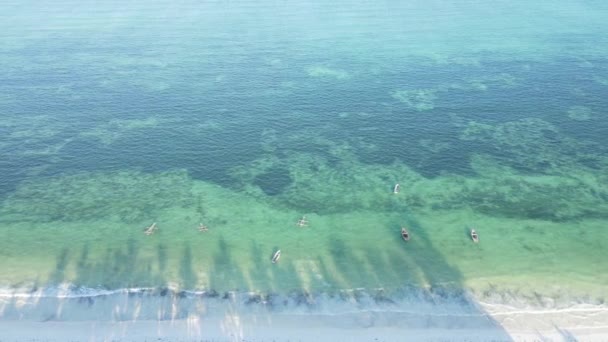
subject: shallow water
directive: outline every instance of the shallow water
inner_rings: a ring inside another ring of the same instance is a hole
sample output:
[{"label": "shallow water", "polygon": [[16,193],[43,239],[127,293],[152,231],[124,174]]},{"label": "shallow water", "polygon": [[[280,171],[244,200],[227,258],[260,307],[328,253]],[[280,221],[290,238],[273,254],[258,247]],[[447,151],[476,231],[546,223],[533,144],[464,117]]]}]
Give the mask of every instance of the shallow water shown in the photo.
[{"label": "shallow water", "polygon": [[[15,287],[68,283],[91,288],[175,287],[189,289],[289,292],[297,289],[318,292],[359,288],[397,290],[407,286],[465,288],[484,296],[491,292],[581,298],[601,302],[608,294],[608,263],[605,258],[608,212],[608,118],[607,5],[599,1],[573,1],[568,4],[511,2],[390,3],[249,3],[144,2],[89,5],[64,1],[33,9],[22,2],[0,4],[0,155],[0,284]],[[407,226],[413,238],[407,244],[399,238],[400,226]],[[474,226],[482,242],[473,245],[466,232]],[[142,230],[155,221],[160,229],[148,237]],[[283,254],[275,265],[269,259],[278,248]],[[302,215],[310,221],[307,227],[295,226]],[[210,227],[204,234],[196,229],[200,222]],[[399,194],[391,193],[396,182],[402,186]]]}]

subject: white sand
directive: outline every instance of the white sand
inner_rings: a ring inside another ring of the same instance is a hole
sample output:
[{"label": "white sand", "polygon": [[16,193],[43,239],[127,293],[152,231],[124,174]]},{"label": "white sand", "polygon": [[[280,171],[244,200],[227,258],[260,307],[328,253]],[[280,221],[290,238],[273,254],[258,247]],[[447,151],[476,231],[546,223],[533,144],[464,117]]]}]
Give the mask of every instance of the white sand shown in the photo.
[{"label": "white sand", "polygon": [[127,322],[123,323],[77,322],[0,322],[0,336],[3,341],[30,341],[34,340],[53,341],[198,341],[329,341],[333,342],[348,341],[508,341],[502,334],[492,331],[456,330],[418,330],[400,329],[396,327],[378,327],[363,329],[344,329],[312,325],[311,322],[280,320],[272,325],[247,325],[232,329],[224,327],[221,322],[200,322],[194,325],[186,321],[166,322]]},{"label": "white sand", "polygon": [[283,298],[272,307],[258,303],[246,305],[241,299],[178,296],[171,294],[165,296],[127,293],[90,297],[86,296],[73,298],[45,297],[38,292],[27,294],[1,294],[0,299],[0,341],[282,341],[535,341],[608,341],[608,310],[605,306],[580,304],[561,309],[525,309],[496,304],[478,304],[462,303],[446,297],[444,302],[433,299],[405,300],[401,302],[376,305],[361,301],[335,300],[326,298],[312,306],[305,304],[284,304]]},{"label": "white sand", "polygon": [[223,319],[203,319],[191,318],[186,320],[166,321],[105,322],[101,321],[36,322],[32,321],[0,321],[0,340],[5,341],[126,341],[305,341],[502,341],[608,341],[608,328],[598,329],[581,328],[542,330],[530,329],[526,331],[505,331],[500,328],[468,329],[409,329],[396,326],[344,327],[332,326],[319,317],[274,317],[271,322],[250,317],[227,316]]}]

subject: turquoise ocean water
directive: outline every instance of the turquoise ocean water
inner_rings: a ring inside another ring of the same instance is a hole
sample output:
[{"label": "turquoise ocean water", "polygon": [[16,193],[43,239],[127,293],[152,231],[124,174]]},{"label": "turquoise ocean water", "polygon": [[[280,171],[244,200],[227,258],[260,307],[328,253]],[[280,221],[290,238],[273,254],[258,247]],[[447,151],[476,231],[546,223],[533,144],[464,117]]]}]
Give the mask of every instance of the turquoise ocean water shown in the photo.
[{"label": "turquoise ocean water", "polygon": [[[107,290],[144,287],[223,292],[329,293],[360,288],[391,293],[438,288],[465,289],[485,298],[505,295],[537,302],[539,297],[602,303],[608,295],[608,229],[608,3],[601,1],[382,1],[378,2],[268,1],[105,1],[101,3],[65,0],[53,2],[3,1],[0,7],[0,284],[6,288],[36,288],[71,284],[76,288]],[[473,244],[466,235],[472,226],[480,233],[480,244]],[[413,238],[406,244],[399,235],[401,226],[407,226]],[[148,237],[142,230],[155,222],[159,229]],[[278,248],[283,254],[275,265],[269,259]],[[305,228],[295,224],[302,215],[310,221]],[[198,232],[200,222],[210,227],[208,232]],[[392,193],[397,182],[402,191]]]}]

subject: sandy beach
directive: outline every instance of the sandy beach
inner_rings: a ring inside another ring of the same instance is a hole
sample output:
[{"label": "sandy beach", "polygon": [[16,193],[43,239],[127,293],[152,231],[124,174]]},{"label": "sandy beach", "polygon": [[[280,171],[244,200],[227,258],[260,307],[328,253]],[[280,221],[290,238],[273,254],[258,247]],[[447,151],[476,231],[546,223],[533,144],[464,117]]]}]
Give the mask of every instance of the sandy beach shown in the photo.
[{"label": "sandy beach", "polygon": [[608,308],[602,305],[579,304],[566,308],[519,308],[502,304],[479,303],[473,298],[447,296],[374,302],[360,295],[338,298],[317,295],[306,298],[293,294],[273,297],[254,294],[188,294],[166,290],[134,290],[113,293],[56,295],[49,297],[43,292],[3,294],[0,301],[0,341],[7,341],[211,341],[572,341],[605,341],[608,336]]},{"label": "sandy beach", "polygon": [[[228,315],[223,318],[202,318],[194,316],[184,320],[166,321],[132,321],[120,322],[98,321],[52,321],[44,322],[24,320],[12,321],[0,321],[0,340],[5,341],[187,341],[605,341],[608,336],[608,327],[580,328],[574,326],[562,328],[556,326],[547,330],[540,330],[532,324],[525,321],[532,316],[519,316],[517,325],[524,330],[511,329],[503,327],[474,329],[470,328],[414,328],[400,327],[397,321],[390,324],[380,323],[368,327],[356,325],[355,320],[349,319],[350,323],[340,323],[323,316],[280,316],[267,317]],[[571,320],[562,316],[562,320]]]},{"label": "sandy beach", "polygon": [[[489,330],[405,329],[394,327],[349,328],[327,327],[317,320],[299,320],[294,318],[288,319],[279,319],[272,325],[242,326],[240,331],[231,331],[223,326],[221,321],[192,322],[188,321],[162,322],[143,321],[139,322],[35,322],[21,321],[0,323],[0,338],[4,341],[32,341],[36,340],[51,341],[216,341],[358,341],[510,341],[511,339],[498,331]],[[311,324],[322,324],[317,326]]]}]

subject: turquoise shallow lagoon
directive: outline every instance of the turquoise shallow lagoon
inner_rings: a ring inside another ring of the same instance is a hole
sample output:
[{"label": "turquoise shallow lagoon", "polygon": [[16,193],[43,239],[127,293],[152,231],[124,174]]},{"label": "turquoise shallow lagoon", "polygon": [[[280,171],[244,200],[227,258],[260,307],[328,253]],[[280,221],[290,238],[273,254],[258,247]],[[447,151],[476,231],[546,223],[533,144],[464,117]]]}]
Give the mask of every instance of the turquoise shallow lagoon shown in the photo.
[{"label": "turquoise shallow lagoon", "polygon": [[[500,292],[538,302],[538,296],[601,303],[608,297],[608,230],[608,7],[603,1],[533,2],[516,1],[384,2],[380,3],[310,2],[107,2],[96,5],[70,1],[39,4],[11,1],[0,4],[0,284],[8,288],[34,288],[64,284],[99,289],[166,287],[188,290],[288,293],[292,291],[327,292],[355,289],[463,288],[487,299]],[[480,244],[473,244],[467,236],[470,226],[480,232]],[[406,244],[399,236],[401,226],[408,226],[413,239]],[[148,237],[143,230],[155,221],[159,229]],[[277,248],[283,253],[276,265],[269,260]],[[305,228],[295,224],[302,215],[310,222]],[[198,232],[199,222],[209,226],[209,232]],[[400,194],[392,193],[395,183],[401,184]]]}]

